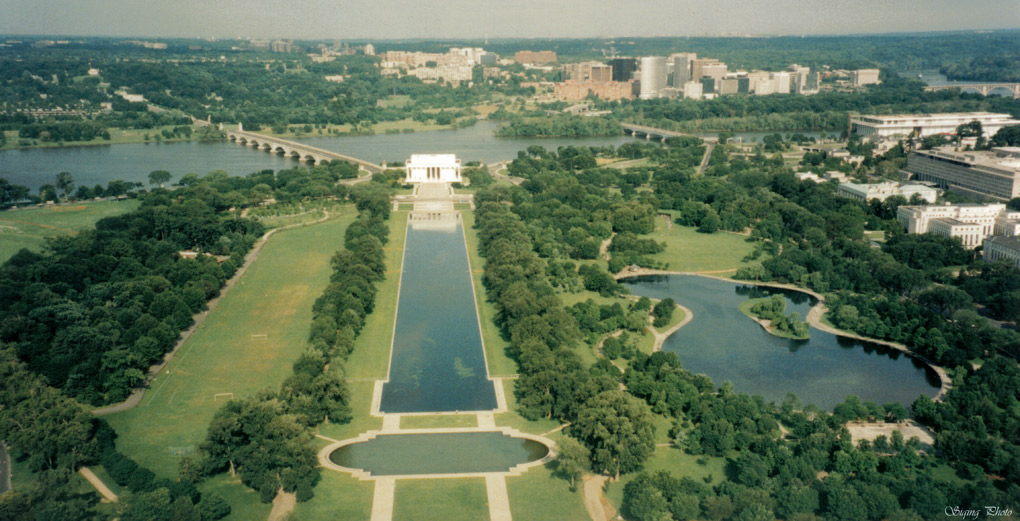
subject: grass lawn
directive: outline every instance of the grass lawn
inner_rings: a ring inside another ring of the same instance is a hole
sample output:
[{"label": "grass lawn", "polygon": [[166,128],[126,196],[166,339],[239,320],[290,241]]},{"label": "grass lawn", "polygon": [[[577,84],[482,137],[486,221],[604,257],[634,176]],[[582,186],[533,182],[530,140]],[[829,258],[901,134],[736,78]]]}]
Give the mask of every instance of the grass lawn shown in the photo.
[{"label": "grass lawn", "polygon": [[501,330],[495,323],[496,309],[494,305],[488,301],[482,280],[485,260],[479,254],[479,240],[474,226],[474,214],[471,210],[461,212],[475,292],[476,301],[482,333],[483,342],[485,349],[487,368],[490,376],[503,377],[517,374],[517,363],[507,355],[506,350],[509,344],[507,340],[503,338]]},{"label": "grass lawn", "polygon": [[430,479],[398,480],[395,487],[393,517],[394,521],[476,521],[488,519],[489,515],[485,482],[483,478],[467,478],[461,479]]},{"label": "grass lawn", "polygon": [[132,211],[138,207],[138,200],[129,199],[122,201],[101,201],[37,208],[26,208],[14,210],[7,210],[0,212],[0,263],[4,262],[23,248],[35,251],[42,251],[47,238],[73,234],[85,229],[91,229],[97,221],[105,217],[118,215]]},{"label": "grass lawn", "polygon": [[576,491],[571,491],[567,481],[552,475],[555,462],[539,467],[532,468],[520,476],[506,478],[507,489],[514,521],[543,521],[547,520],[568,521],[585,521],[589,519],[583,503],[581,487],[579,483]]},{"label": "grass lawn", "polygon": [[[374,483],[370,481],[362,481],[348,474],[324,469],[321,474],[321,480],[314,489],[314,496],[310,501],[297,503],[289,521],[311,521],[341,519],[347,521],[368,521],[371,516]],[[312,443],[317,451],[329,443],[319,438]]]},{"label": "grass lawn", "polygon": [[424,415],[402,416],[400,425],[400,429],[448,428],[465,428],[478,427],[477,415],[471,414],[461,414],[457,415]]},{"label": "grass lawn", "polygon": [[228,472],[210,478],[197,486],[202,493],[209,493],[218,495],[224,498],[231,507],[231,514],[224,519],[228,521],[243,521],[267,518],[272,507],[272,503],[261,503],[258,493],[242,484],[239,477],[231,477]]},{"label": "grass lawn", "polygon": [[[711,272],[725,270],[735,272],[738,268],[754,264],[740,260],[754,249],[752,243],[746,242],[747,237],[736,233],[720,231],[713,234],[698,233],[694,227],[687,227],[676,224],[667,229],[664,219],[656,218],[656,231],[645,237],[666,243],[666,251],[652,256],[654,260],[668,264],[668,269],[673,271],[694,272]],[[718,275],[730,276],[734,273],[724,273]]]},{"label": "grass lawn", "polygon": [[253,265],[167,366],[166,370],[155,379],[137,408],[105,417],[119,435],[117,445],[120,450],[163,477],[175,477],[178,458],[170,453],[190,450],[203,442],[210,419],[229,397],[219,393],[231,393],[234,398],[250,395],[263,388],[276,388],[292,371],[292,363],[306,348],[312,305],[327,283],[330,275],[329,258],[342,246],[344,229],[356,216],[351,213],[318,225],[284,231],[270,239]]},{"label": "grass lawn", "polygon": [[[725,471],[727,459],[722,457],[694,456],[672,447],[657,447],[653,455],[646,461],[643,471],[651,473],[661,470],[669,471],[676,478],[688,477],[696,481],[702,481],[710,475],[712,479],[709,485],[713,486],[726,479]],[[632,473],[621,476],[619,481],[610,483],[606,492],[607,497],[617,510],[621,509],[623,497],[623,490],[626,484],[633,480],[639,473]],[[703,465],[697,463],[699,457],[707,462]]]}]

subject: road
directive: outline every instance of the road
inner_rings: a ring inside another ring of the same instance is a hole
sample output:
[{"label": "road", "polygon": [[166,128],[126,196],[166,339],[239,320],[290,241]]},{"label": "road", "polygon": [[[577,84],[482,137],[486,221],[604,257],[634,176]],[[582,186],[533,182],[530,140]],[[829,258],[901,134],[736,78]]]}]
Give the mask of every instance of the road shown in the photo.
[{"label": "road", "polygon": [[12,488],[11,481],[11,461],[5,445],[3,441],[0,441],[0,495]]}]

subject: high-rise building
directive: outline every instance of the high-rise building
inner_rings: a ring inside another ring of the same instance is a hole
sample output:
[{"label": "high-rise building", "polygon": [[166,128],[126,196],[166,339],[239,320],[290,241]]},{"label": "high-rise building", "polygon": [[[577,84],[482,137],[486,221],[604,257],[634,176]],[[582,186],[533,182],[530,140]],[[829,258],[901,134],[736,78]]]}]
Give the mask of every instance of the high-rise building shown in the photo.
[{"label": "high-rise building", "polygon": [[614,58],[608,61],[608,65],[612,68],[612,81],[617,82],[625,82],[634,79],[634,74],[637,69],[637,60],[633,58]]},{"label": "high-rise building", "polygon": [[715,93],[716,89],[716,82],[714,78],[706,76],[704,76],[700,79],[700,83],[702,86],[702,91],[703,95],[713,93]]},{"label": "high-rise building", "polygon": [[651,57],[642,57],[640,61],[640,92],[639,97],[642,99],[651,99],[659,96],[661,90],[666,87],[666,58],[653,56]]},{"label": "high-rise building", "polygon": [[706,64],[701,67],[701,77],[710,77],[714,79],[717,90],[728,73],[728,68],[726,64],[717,61],[716,63]]},{"label": "high-rise building", "polygon": [[675,53],[670,56],[671,63],[673,64],[672,81],[673,86],[679,88],[683,88],[687,82],[692,81],[691,69],[692,61],[697,57],[696,53]]},{"label": "high-rise building", "polygon": [[697,59],[698,58],[691,60],[691,81],[699,81],[704,76],[703,69],[704,65],[719,63],[718,59],[708,58],[703,58]]},{"label": "high-rise building", "polygon": [[585,62],[579,63],[563,64],[562,69],[563,77],[564,81],[581,81],[608,82],[612,81],[612,67],[598,62]]},{"label": "high-rise building", "polygon": [[701,99],[703,95],[703,85],[699,82],[690,81],[684,84],[684,99]]}]

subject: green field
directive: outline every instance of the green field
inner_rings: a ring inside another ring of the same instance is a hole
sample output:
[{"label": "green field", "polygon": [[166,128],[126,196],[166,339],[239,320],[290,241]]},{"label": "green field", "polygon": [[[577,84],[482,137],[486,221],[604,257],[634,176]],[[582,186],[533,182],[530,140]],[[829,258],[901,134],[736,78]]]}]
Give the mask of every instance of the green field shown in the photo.
[{"label": "green field", "polygon": [[514,521],[543,521],[547,520],[568,521],[586,521],[590,519],[584,507],[580,484],[575,492],[570,490],[568,481],[551,475],[556,463],[549,463],[544,466],[532,468],[520,476],[505,478],[510,502],[511,510]]},{"label": "green field", "polygon": [[138,200],[130,199],[122,201],[107,201],[80,203],[39,208],[26,208],[14,210],[7,210],[0,212],[0,263],[4,262],[23,248],[39,252],[44,247],[47,238],[77,233],[82,230],[92,228],[97,221],[105,217],[118,215],[132,211],[139,205]]},{"label": "green field", "polygon": [[395,487],[393,517],[393,521],[476,521],[488,519],[489,514],[485,481],[481,478],[430,479],[398,480]]},{"label": "green field", "polygon": [[161,476],[175,477],[178,458],[171,454],[189,451],[201,443],[213,414],[229,398],[250,395],[261,389],[277,387],[281,381],[292,373],[292,363],[306,347],[313,301],[320,295],[330,276],[329,258],[342,246],[344,229],[355,218],[355,212],[351,211],[344,216],[316,225],[281,232],[270,239],[248,271],[154,381],[139,406],[126,412],[105,416],[119,435],[117,443],[119,449]]},{"label": "green field", "polygon": [[675,224],[668,228],[663,218],[656,218],[656,231],[645,237],[666,243],[666,251],[651,256],[654,260],[668,264],[668,269],[672,271],[693,272],[722,272],[718,275],[729,276],[739,268],[752,264],[741,260],[753,250],[753,244],[747,241],[747,236],[729,232],[720,231],[713,234],[698,233],[695,228],[682,226]]}]

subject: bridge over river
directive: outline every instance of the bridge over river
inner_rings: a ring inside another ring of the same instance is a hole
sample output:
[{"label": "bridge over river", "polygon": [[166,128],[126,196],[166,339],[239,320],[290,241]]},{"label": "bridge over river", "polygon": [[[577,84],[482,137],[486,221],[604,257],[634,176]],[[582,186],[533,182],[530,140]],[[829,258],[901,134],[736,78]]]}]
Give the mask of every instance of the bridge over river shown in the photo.
[{"label": "bridge over river", "polygon": [[1014,83],[987,83],[957,84],[937,85],[927,86],[922,90],[930,92],[945,90],[959,89],[964,93],[977,93],[986,96],[994,92],[1011,95],[1015,99],[1020,98],[1020,82]]},{"label": "bridge over river", "polygon": [[363,169],[372,174],[382,172],[385,168],[380,165],[335,152],[292,141],[243,130],[240,125],[237,130],[227,131],[227,137],[230,141],[259,150],[263,150],[294,158],[309,163],[319,163],[338,160],[347,161],[357,164]]},{"label": "bridge over river", "polygon": [[625,132],[636,137],[643,135],[648,139],[657,139],[665,141],[666,139],[676,137],[695,137],[701,139],[709,144],[714,144],[718,142],[717,138],[700,136],[642,125],[627,123],[623,123],[622,126]]}]

